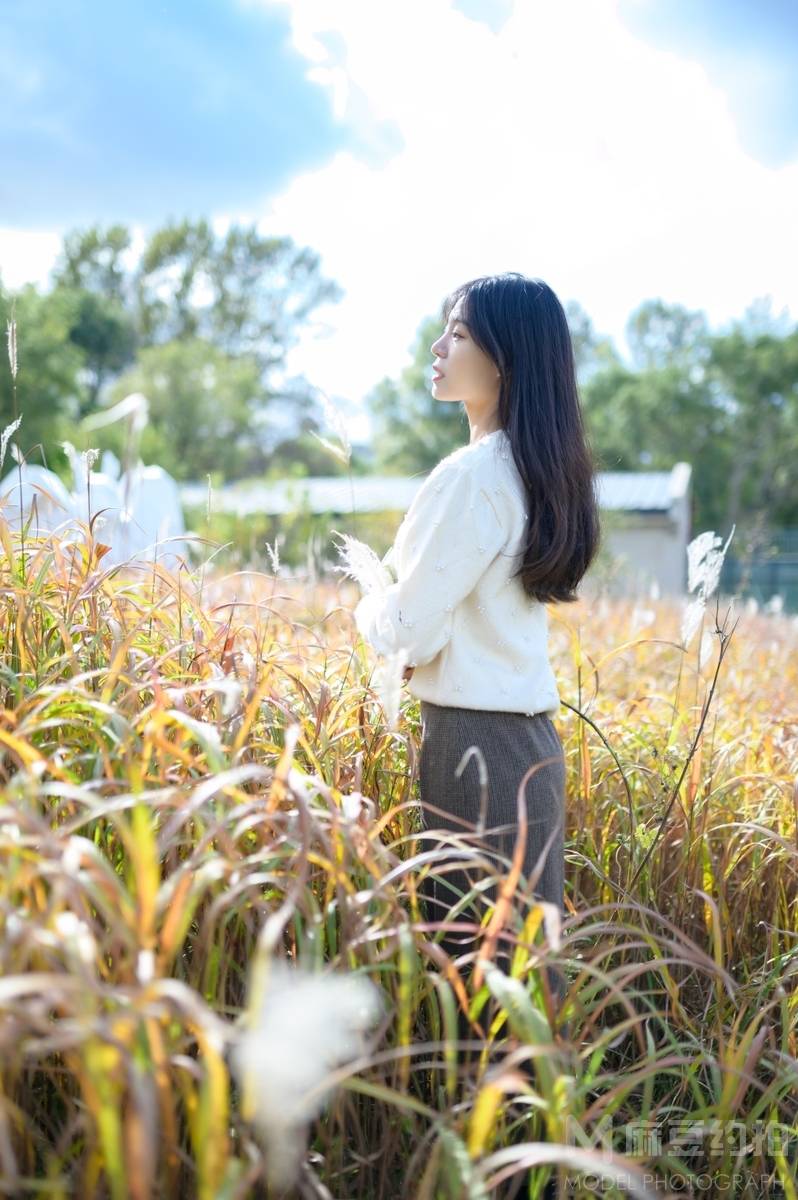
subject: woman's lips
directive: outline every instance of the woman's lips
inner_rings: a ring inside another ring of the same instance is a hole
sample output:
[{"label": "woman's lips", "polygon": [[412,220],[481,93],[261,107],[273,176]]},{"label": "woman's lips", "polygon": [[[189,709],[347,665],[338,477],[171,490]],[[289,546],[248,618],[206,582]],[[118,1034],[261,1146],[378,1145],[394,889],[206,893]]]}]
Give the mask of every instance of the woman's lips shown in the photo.
[{"label": "woman's lips", "polygon": [[433,374],[432,378],[433,382],[443,377],[443,373],[433,373]]}]

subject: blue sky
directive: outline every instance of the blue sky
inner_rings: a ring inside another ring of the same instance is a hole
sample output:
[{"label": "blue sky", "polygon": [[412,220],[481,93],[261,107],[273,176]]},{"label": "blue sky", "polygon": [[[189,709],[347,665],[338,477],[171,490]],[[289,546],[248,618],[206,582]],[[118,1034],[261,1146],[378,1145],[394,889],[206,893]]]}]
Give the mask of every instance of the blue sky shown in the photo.
[{"label": "blue sky", "polygon": [[[623,321],[640,300],[657,295],[708,310],[718,321],[765,292],[797,312],[795,286],[779,268],[794,200],[798,162],[798,24],[789,0],[465,0],[370,0],[140,0],[135,4],[83,0],[3,0],[0,51],[0,277],[12,287],[29,278],[44,281],[65,230],[121,220],[143,235],[170,218],[207,216],[221,229],[232,220],[250,220],[320,252],[325,273],[343,285],[348,300],[326,313],[292,363],[329,392],[354,400],[379,378],[402,367],[418,324],[455,283],[483,271],[513,269],[545,277],[564,299],[579,299],[598,326],[622,343]],[[392,277],[385,320],[369,316],[387,273]],[[738,286],[719,288],[717,271],[732,253]],[[726,212],[724,256],[716,212]]]},{"label": "blue sky", "polygon": [[619,13],[628,28],[659,47],[698,61],[705,69],[710,79],[722,87],[727,95],[743,145],[755,157],[774,167],[798,158],[798,88],[795,81],[798,68],[798,6],[795,0],[620,0]]},{"label": "blue sky", "polygon": [[[289,16],[283,7],[242,6],[222,0],[137,0],[136,4],[89,0],[5,0],[0,58],[0,155],[8,168],[0,185],[0,221],[27,227],[99,220],[157,222],[171,209],[191,216],[257,202],[261,196],[282,187],[295,173],[345,147],[367,154],[355,131],[333,117],[324,88],[305,79],[305,62],[291,45]],[[798,12],[792,0],[620,0],[621,21],[647,41],[698,61],[727,94],[745,148],[762,161],[776,166],[798,156]],[[461,0],[452,7],[498,32],[512,9],[510,0]],[[384,2],[387,32],[397,6]],[[745,66],[758,64],[755,87]]]},{"label": "blue sky", "polygon": [[283,186],[295,172],[322,159],[348,140],[347,131],[334,121],[323,89],[304,80],[304,62],[291,46],[285,13],[204,0],[163,3],[146,0],[126,4],[92,0],[12,0],[4,5],[0,74],[5,102],[0,109],[0,154],[13,169],[4,173],[0,196],[3,223],[49,226],[52,222],[106,220],[159,222],[170,209],[194,216],[256,200],[258,196]]}]

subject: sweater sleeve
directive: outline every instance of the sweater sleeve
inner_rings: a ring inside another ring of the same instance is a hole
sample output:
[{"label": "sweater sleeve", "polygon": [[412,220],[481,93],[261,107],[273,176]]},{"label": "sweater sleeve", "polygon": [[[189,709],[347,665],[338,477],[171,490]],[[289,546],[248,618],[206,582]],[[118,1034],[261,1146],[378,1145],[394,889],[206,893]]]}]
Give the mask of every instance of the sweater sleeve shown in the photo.
[{"label": "sweater sleeve", "polygon": [[397,579],[397,573],[395,557],[395,545],[391,545],[381,561],[382,565],[389,574],[394,583]]},{"label": "sweater sleeve", "polygon": [[471,592],[485,570],[503,548],[507,534],[485,482],[473,464],[458,463],[432,473],[415,497],[403,522],[402,539],[396,553],[397,581],[382,592],[364,595],[355,608],[356,627],[365,639],[382,655],[394,654],[404,647],[409,665],[418,666],[431,662],[451,638],[456,606]]}]

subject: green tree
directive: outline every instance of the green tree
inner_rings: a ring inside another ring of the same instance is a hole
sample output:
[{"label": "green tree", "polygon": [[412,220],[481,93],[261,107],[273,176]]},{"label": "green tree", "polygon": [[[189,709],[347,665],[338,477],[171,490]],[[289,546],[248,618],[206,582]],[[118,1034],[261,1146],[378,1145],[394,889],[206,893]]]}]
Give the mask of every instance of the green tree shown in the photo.
[{"label": "green tree", "polygon": [[[179,480],[198,480],[210,473],[215,481],[240,477],[252,468],[254,458],[258,469],[265,467],[265,456],[257,457],[257,440],[252,431],[264,396],[258,363],[250,356],[231,356],[201,338],[185,339],[142,348],[135,365],[116,380],[110,390],[109,401],[112,405],[134,391],[145,394],[149,403],[149,423],[142,433],[140,455],[144,462],[157,462]],[[111,425],[91,433],[92,444],[113,450],[122,458],[124,451],[125,428]]]},{"label": "green tree", "polygon": [[714,337],[709,371],[718,398],[728,413],[728,433],[724,450],[728,469],[724,493],[724,524],[729,529],[732,523],[754,531],[764,531],[770,526],[798,526],[798,491],[795,484],[795,464],[798,459],[798,327],[786,335],[747,332],[745,322],[737,322],[730,333]]},{"label": "green tree", "polygon": [[338,300],[344,293],[338,284],[319,275],[319,255],[307,248],[297,247],[289,237],[264,237],[255,227],[231,226],[225,235],[216,235],[206,220],[171,222],[151,234],[138,260],[131,258],[131,237],[125,226],[94,227],[69,233],[53,273],[54,286],[89,292],[125,311],[132,320],[141,344],[148,345],[201,337],[229,354],[248,353],[255,355],[264,370],[283,361],[285,352],[296,340],[296,330],[317,305]]},{"label": "green tree", "polygon": [[708,379],[707,365],[712,349],[704,315],[656,300],[643,302],[631,315],[625,328],[632,355],[631,368],[608,354],[606,365],[582,385],[582,396],[594,446],[603,470],[667,469],[679,460],[692,461],[724,433],[727,416]]},{"label": "green tree", "polygon": [[693,468],[694,526],[728,532],[735,523],[739,531],[764,533],[769,527],[798,524],[798,509],[793,466],[798,448],[798,330],[777,333],[754,305],[746,319],[735,324],[729,334],[709,335],[704,316],[654,301],[642,305],[630,319],[628,330],[636,371],[618,365],[595,375],[583,389],[588,427],[602,470],[668,469],[675,461],[689,461]]},{"label": "green tree", "polygon": [[75,291],[86,291],[131,312],[134,299],[130,266],[125,258],[130,257],[131,237],[127,228],[121,225],[112,225],[105,231],[98,225],[85,230],[76,230],[66,233],[61,253],[52,272],[53,286]]},{"label": "green tree", "polygon": [[75,293],[75,315],[69,331],[69,340],[83,351],[82,375],[86,386],[85,399],[80,408],[80,417],[96,409],[101,391],[105,382],[131,363],[135,358],[137,338],[133,321],[117,301],[89,291],[80,290]]},{"label": "green tree", "polygon": [[297,328],[317,305],[340,299],[344,293],[337,283],[319,278],[319,258],[312,250],[297,248],[290,238],[263,237],[254,225],[248,229],[234,226],[222,238],[215,235],[206,220],[173,223],[154,233],[145,248],[135,276],[138,324],[145,345],[183,338],[201,337],[231,354],[254,354],[264,372],[283,362],[285,352],[294,342]]},{"label": "green tree", "polygon": [[710,379],[708,364],[711,356],[711,340],[704,315],[657,299],[644,302],[631,314],[625,330],[632,356],[631,368],[617,361],[592,376],[582,388],[587,424],[599,468],[606,471],[668,470],[678,461],[688,461],[693,468],[694,519],[696,526],[717,528],[724,518],[723,494],[728,466],[728,413]]},{"label": "green tree", "polygon": [[[22,422],[13,440],[29,461],[43,464],[62,473],[66,466],[66,461],[59,443],[67,438],[70,426],[85,404],[85,388],[80,379],[84,358],[82,351],[71,341],[69,335],[76,318],[76,298],[74,293],[58,292],[40,294],[34,285],[29,284],[12,295],[0,289],[0,316],[3,332],[13,313],[17,329],[17,351],[16,408]],[[4,428],[15,419],[13,381],[5,353],[0,378],[0,425]],[[7,472],[11,460],[7,457],[4,467]]]},{"label": "green tree", "polygon": [[626,338],[632,353],[632,365],[639,370],[659,369],[674,365],[691,366],[706,361],[710,351],[710,338],[705,314],[700,311],[691,311],[680,305],[669,305],[659,299],[645,301],[633,312],[626,325]]},{"label": "green tree", "polygon": [[[343,293],[337,284],[320,278],[318,256],[284,238],[265,238],[254,228],[233,227],[219,238],[205,221],[171,223],[151,236],[138,262],[131,256],[131,237],[125,226],[96,227],[67,234],[54,274],[53,292],[43,297],[30,287],[17,297],[20,356],[19,396],[23,422],[16,439],[24,450],[41,443],[40,456],[64,464],[60,441],[87,442],[74,425],[107,398],[112,403],[130,391],[141,390],[151,403],[151,423],[143,438],[140,452],[148,461],[154,458],[183,479],[211,470],[224,477],[264,470],[270,459],[266,420],[270,403],[290,409],[301,435],[324,426],[313,389],[300,379],[279,387],[270,386],[274,369],[281,366],[301,324],[316,305],[338,299]],[[0,402],[5,425],[14,418],[10,375],[5,373],[0,388]],[[109,428],[93,436],[112,449],[123,438],[125,430]],[[313,465],[323,452],[306,437],[299,455]],[[3,311],[10,312],[11,297],[0,292]]]},{"label": "green tree", "polygon": [[692,464],[692,491],[694,499],[694,524],[703,528],[719,528],[725,516],[724,496],[729,451],[728,414],[716,396],[706,371],[692,375],[684,367],[673,365],[636,372],[618,365],[595,374],[582,389],[586,425],[600,471],[668,470],[679,460]]},{"label": "green tree", "polygon": [[[298,433],[324,424],[315,392],[301,377],[276,387],[273,373],[281,366],[301,324],[318,304],[338,300],[343,293],[338,285],[319,276],[319,257],[308,249],[297,248],[290,239],[263,237],[255,228],[232,226],[224,236],[217,236],[206,220],[171,222],[151,235],[137,261],[131,259],[131,238],[124,226],[94,227],[68,235],[54,275],[56,289],[79,297],[70,338],[84,352],[83,375],[85,398],[80,415],[121,390],[110,383],[132,361],[136,347],[149,348],[182,342],[212,346],[229,359],[247,359],[246,374],[256,365],[259,377],[252,391],[248,448],[240,444],[222,457],[245,470],[260,471],[278,441],[266,423],[269,409],[280,408]],[[166,426],[155,440],[164,447],[170,436]],[[313,462],[313,450],[307,442],[300,456]],[[182,459],[178,443],[170,450],[169,459]],[[142,446],[152,445],[155,434],[151,430]]]},{"label": "green tree", "polygon": [[620,358],[610,338],[597,333],[589,316],[577,301],[571,299],[564,306],[573,345],[577,377],[580,383],[584,383],[598,371],[620,364]]}]

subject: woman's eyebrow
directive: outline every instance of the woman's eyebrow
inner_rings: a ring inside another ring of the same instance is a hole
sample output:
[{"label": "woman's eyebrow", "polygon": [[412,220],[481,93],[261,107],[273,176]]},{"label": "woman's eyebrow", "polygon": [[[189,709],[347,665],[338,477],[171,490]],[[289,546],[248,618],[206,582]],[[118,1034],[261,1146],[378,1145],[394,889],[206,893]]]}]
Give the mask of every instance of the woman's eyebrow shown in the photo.
[{"label": "woman's eyebrow", "polygon": [[450,323],[454,324],[458,323],[462,325],[466,328],[470,328],[467,322],[463,319],[459,317],[450,318]]}]

